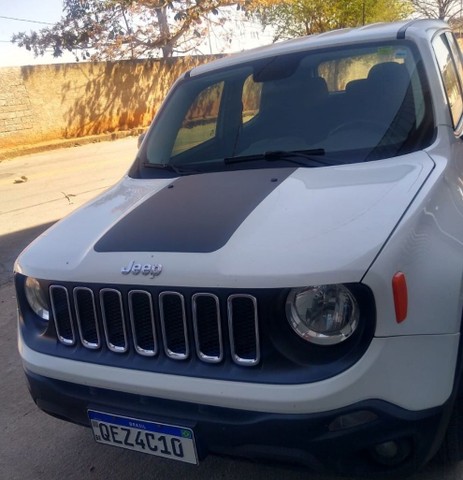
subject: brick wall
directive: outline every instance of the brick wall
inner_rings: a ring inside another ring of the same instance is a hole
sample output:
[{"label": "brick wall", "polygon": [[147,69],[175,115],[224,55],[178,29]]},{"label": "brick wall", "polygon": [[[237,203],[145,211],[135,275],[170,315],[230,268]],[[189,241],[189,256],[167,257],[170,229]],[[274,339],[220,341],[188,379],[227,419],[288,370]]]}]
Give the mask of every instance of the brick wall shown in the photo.
[{"label": "brick wall", "polygon": [[92,63],[48,65],[0,68],[0,150],[66,138],[72,138],[148,126],[167,92],[177,77],[187,70],[214,57],[183,57],[166,60],[144,60]]},{"label": "brick wall", "polygon": [[31,109],[31,102],[24,83],[19,71],[15,69],[5,69],[0,76],[0,144],[4,138],[17,132],[26,132],[32,129],[33,125],[33,117]]}]

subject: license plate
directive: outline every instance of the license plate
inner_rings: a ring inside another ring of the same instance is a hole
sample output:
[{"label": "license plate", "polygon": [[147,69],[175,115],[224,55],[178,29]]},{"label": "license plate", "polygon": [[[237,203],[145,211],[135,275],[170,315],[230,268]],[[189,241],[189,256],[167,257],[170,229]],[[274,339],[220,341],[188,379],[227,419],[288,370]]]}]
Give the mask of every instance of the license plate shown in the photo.
[{"label": "license plate", "polygon": [[105,444],[184,462],[192,464],[198,464],[193,431],[188,428],[156,423],[127,417],[117,416],[110,414],[89,410],[88,413],[95,440],[99,443]]}]

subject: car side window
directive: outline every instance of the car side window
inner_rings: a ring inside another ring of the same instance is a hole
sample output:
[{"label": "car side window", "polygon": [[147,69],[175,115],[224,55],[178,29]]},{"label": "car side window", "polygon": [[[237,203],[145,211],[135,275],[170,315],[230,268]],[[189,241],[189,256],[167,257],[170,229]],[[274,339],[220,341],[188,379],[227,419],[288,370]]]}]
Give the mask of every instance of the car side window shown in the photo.
[{"label": "car side window", "polygon": [[261,97],[262,91],[262,82],[258,83],[253,80],[253,76],[251,74],[245,81],[243,86],[242,99],[243,108],[242,113],[242,123],[244,124],[248,122],[254,118],[258,114],[260,110]]},{"label": "car side window", "polygon": [[463,93],[463,61],[461,56],[461,52],[458,44],[453,34],[449,32],[446,33],[446,38],[450,47],[453,58],[456,66],[458,76]]},{"label": "car side window", "polygon": [[[463,98],[462,89],[459,76],[457,72],[457,64],[454,58],[458,58],[457,54],[452,52],[452,47],[447,36],[444,34],[435,38],[433,42],[433,47],[439,67],[445,89],[454,128],[458,125],[463,113]],[[461,60],[458,60],[460,69],[461,67]],[[458,52],[455,45],[453,51]]]},{"label": "car side window", "polygon": [[199,93],[191,104],[187,113],[185,116],[176,138],[172,153],[172,157],[176,155],[210,140],[216,136],[220,107],[224,86],[224,82],[220,82],[206,88]]}]

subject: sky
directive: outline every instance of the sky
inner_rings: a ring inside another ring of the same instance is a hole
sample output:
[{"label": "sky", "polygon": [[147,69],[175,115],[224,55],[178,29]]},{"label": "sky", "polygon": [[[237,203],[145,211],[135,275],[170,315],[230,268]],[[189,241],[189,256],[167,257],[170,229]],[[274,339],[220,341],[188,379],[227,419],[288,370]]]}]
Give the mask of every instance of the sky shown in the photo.
[{"label": "sky", "polygon": [[[73,62],[75,57],[71,53],[67,53],[61,57],[55,59],[51,53],[36,58],[33,53],[14,45],[10,41],[13,34],[25,31],[37,30],[46,26],[36,22],[43,22],[54,23],[60,19],[62,11],[63,0],[0,0],[0,67],[29,65],[54,63]],[[234,30],[238,33],[234,37],[234,44],[229,51],[237,51],[272,42],[271,34],[262,34],[260,27],[245,25],[237,21]],[[211,42],[209,38],[204,47],[204,53],[209,53]]]},{"label": "sky", "polygon": [[[59,59],[54,59],[52,55],[48,54],[43,57],[35,58],[33,53],[29,52],[24,48],[17,47],[10,42],[12,35],[23,31],[37,30],[46,25],[36,23],[13,20],[11,18],[25,19],[40,22],[45,22],[54,23],[60,19],[62,11],[62,0],[0,0],[0,67],[7,66],[18,66],[25,65],[64,62],[63,58]],[[74,57],[71,55],[66,56],[66,61],[73,61]]]}]

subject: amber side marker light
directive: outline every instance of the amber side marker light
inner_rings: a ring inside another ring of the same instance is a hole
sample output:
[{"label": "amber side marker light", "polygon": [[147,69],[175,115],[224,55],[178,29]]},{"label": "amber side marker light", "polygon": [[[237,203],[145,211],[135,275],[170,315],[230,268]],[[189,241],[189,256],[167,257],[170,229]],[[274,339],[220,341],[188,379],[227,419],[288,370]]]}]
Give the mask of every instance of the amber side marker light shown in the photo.
[{"label": "amber side marker light", "polygon": [[405,320],[407,316],[408,302],[408,296],[406,280],[405,274],[402,272],[397,272],[392,279],[392,285],[394,301],[396,318],[397,323],[401,323]]}]

